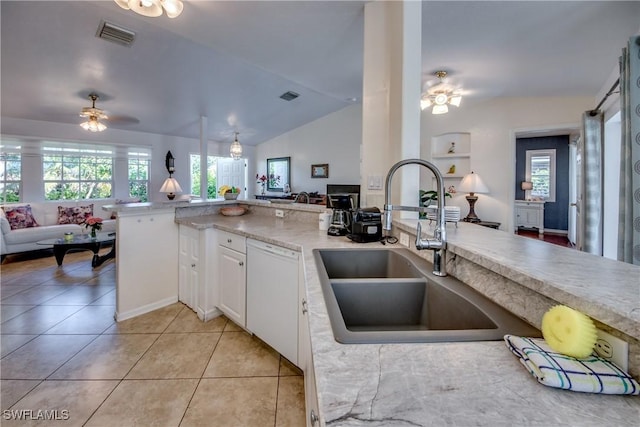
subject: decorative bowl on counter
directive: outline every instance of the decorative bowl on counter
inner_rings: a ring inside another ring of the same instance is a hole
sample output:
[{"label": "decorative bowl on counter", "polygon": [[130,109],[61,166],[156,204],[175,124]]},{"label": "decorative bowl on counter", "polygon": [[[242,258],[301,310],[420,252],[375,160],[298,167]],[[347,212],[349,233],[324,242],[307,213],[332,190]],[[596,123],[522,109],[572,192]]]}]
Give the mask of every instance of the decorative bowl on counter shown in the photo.
[{"label": "decorative bowl on counter", "polygon": [[228,192],[224,194],[224,199],[227,200],[236,200],[238,197],[240,193],[230,193]]},{"label": "decorative bowl on counter", "polygon": [[248,210],[246,207],[242,206],[232,206],[228,207],[222,207],[219,211],[221,215],[228,216],[237,216],[244,215]]}]

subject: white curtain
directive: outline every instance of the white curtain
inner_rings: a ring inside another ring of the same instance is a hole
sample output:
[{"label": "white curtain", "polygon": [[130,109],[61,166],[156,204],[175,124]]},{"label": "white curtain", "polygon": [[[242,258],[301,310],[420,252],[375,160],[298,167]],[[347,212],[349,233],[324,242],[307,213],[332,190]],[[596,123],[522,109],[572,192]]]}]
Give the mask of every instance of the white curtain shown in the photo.
[{"label": "white curtain", "polygon": [[583,114],[581,149],[582,157],[581,168],[581,200],[582,218],[580,230],[582,245],[582,251],[602,256],[603,208],[603,142],[604,128],[603,115],[601,111],[595,113],[588,111]]},{"label": "white curtain", "polygon": [[620,92],[622,131],[619,219],[618,259],[625,262],[640,265],[640,36],[632,36],[629,41],[627,48],[623,49],[623,53],[620,59]]}]

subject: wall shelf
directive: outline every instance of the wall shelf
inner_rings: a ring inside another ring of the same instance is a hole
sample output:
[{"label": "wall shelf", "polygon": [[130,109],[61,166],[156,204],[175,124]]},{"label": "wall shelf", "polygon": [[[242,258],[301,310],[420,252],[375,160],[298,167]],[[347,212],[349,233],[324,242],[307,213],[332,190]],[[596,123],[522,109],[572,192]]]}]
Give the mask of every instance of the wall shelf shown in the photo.
[{"label": "wall shelf", "polygon": [[457,158],[467,158],[471,157],[469,152],[464,152],[466,153],[440,154],[436,154],[432,155],[433,160],[434,159],[438,159]]},{"label": "wall shelf", "polygon": [[[441,172],[445,180],[454,180],[458,181],[471,171],[470,162],[471,154],[470,137],[470,133],[456,132],[454,133],[448,133],[432,137],[431,150],[431,158],[432,162]],[[455,173],[447,173],[452,167],[455,167]],[[455,182],[450,185],[456,185],[460,182]],[[451,148],[455,152],[450,153]]]}]

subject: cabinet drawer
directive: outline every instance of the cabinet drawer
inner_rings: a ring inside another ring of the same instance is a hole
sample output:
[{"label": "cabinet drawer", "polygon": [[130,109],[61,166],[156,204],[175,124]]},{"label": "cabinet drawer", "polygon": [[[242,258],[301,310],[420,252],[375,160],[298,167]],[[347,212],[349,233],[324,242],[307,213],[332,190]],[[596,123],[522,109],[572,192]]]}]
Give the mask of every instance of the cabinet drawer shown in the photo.
[{"label": "cabinet drawer", "polygon": [[219,245],[236,251],[242,253],[246,253],[246,237],[242,236],[236,234],[223,231],[218,231],[218,243]]}]

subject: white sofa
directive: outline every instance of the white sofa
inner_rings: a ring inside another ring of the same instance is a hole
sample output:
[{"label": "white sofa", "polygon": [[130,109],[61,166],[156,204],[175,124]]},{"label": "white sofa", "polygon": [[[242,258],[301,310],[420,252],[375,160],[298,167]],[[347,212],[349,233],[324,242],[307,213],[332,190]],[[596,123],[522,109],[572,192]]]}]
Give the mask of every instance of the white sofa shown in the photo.
[{"label": "white sofa", "polygon": [[[48,247],[36,244],[38,241],[55,238],[62,238],[66,232],[85,233],[89,232],[84,226],[77,224],[57,224],[58,218],[58,207],[62,206],[66,208],[93,204],[93,216],[104,219],[101,232],[113,232],[116,228],[116,219],[110,219],[111,213],[103,210],[101,206],[114,204],[116,199],[105,199],[91,200],[65,201],[51,201],[31,203],[25,202],[8,204],[0,206],[3,210],[0,214],[0,254],[4,260],[5,255],[29,251],[46,249]],[[12,230],[8,221],[4,214],[4,208],[16,207],[30,205],[33,216],[39,226]]]}]

